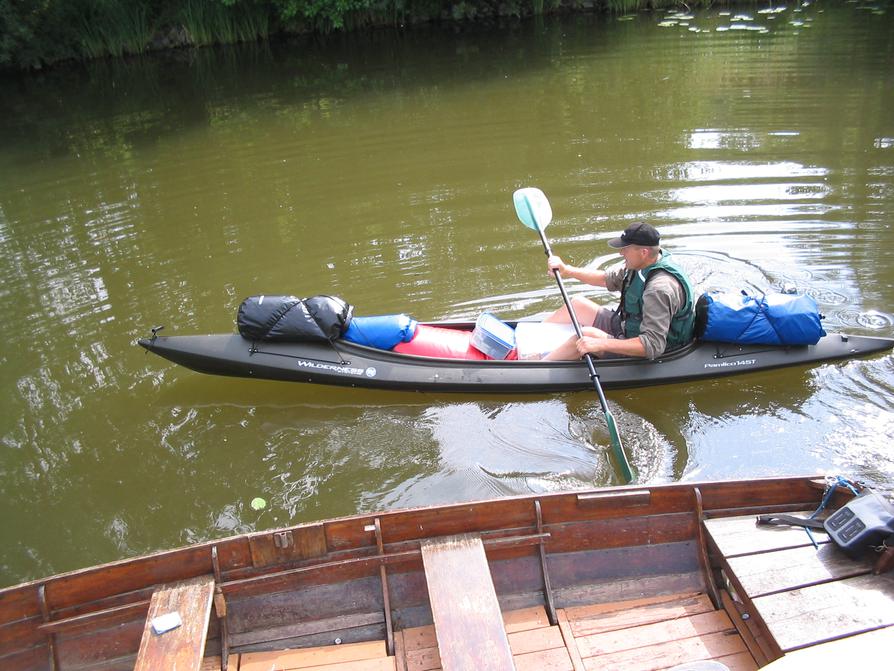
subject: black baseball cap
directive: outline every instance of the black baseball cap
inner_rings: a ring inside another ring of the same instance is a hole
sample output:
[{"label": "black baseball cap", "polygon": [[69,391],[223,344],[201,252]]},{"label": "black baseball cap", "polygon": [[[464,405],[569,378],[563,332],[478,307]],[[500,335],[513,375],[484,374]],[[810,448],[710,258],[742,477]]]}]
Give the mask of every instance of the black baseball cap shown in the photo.
[{"label": "black baseball cap", "polygon": [[660,236],[657,230],[652,226],[643,222],[637,222],[627,227],[620,237],[609,240],[608,244],[612,247],[617,249],[632,245],[651,247],[659,245]]}]

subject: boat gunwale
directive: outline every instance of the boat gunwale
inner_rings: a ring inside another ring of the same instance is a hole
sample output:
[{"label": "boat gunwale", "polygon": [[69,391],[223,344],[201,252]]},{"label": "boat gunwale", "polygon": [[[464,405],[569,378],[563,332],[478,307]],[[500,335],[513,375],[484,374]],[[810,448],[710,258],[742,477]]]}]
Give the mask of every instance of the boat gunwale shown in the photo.
[{"label": "boat gunwale", "polygon": [[[178,554],[207,550],[210,565],[211,548],[250,542],[253,537],[268,536],[276,533],[306,529],[323,525],[328,529],[337,530],[351,524],[362,522],[369,526],[377,517],[383,526],[391,521],[433,514],[439,519],[449,518],[452,514],[486,506],[514,506],[520,502],[540,500],[544,515],[544,525],[581,521],[657,515],[654,502],[643,506],[613,508],[607,507],[588,507],[583,510],[580,520],[547,520],[550,503],[575,499],[582,495],[595,493],[607,495],[605,501],[610,501],[613,494],[623,494],[631,491],[644,490],[670,497],[687,493],[699,488],[703,498],[703,510],[706,515],[722,511],[726,514],[735,514],[743,508],[762,506],[761,500],[749,499],[749,506],[729,507],[711,499],[717,495],[741,485],[762,485],[770,487],[813,483],[809,488],[816,489],[817,480],[821,475],[806,476],[777,476],[744,480],[731,479],[700,482],[680,482],[579,489],[535,494],[522,494],[504,497],[361,513],[300,523],[295,525],[239,534],[120,559],[93,566],[81,568],[5,587],[0,589],[0,610],[4,600],[18,591],[45,587],[49,590],[53,585],[82,578],[131,565],[164,560]],[[369,544],[344,547],[332,547],[327,553],[354,552],[375,548],[375,538],[373,532],[368,532]],[[507,526],[501,518],[498,524],[489,528],[480,524],[468,525],[476,532],[507,530],[521,527]],[[241,566],[237,564],[222,569],[225,573],[259,568],[248,565]],[[780,505],[796,507],[814,499],[815,495],[806,501],[785,501]],[[667,512],[694,512],[694,508],[684,506]],[[405,542],[412,539],[389,540],[386,544]]]},{"label": "boat gunwale", "polygon": [[[436,361],[439,366],[458,367],[512,367],[520,365],[531,367],[582,367],[584,360],[504,359],[469,359],[429,356],[386,350],[338,338],[330,343],[337,353],[357,351],[370,358],[406,362],[406,365]],[[595,360],[599,368],[618,368],[666,363],[684,358],[696,350],[708,347],[715,347],[717,352],[714,358],[720,359],[759,353],[755,350],[742,351],[743,347],[751,348],[755,345],[705,340],[695,338],[685,344],[665,352],[653,359],[634,357],[614,357]],[[894,337],[840,332],[832,332],[825,335],[815,345],[757,345],[764,348],[761,352],[771,352],[805,350],[833,337],[869,339],[878,343],[872,351],[877,352],[894,348]],[[300,355],[265,351],[258,347],[272,343],[247,339],[237,334],[208,334],[223,336],[230,335],[239,337],[249,344],[253,353],[299,358],[304,358]],[[423,325],[470,332],[475,326],[475,322],[455,321],[438,322],[419,322]],[[140,343],[148,343],[144,347],[151,350],[151,339],[143,338]],[[512,328],[526,320],[506,321]],[[303,343],[287,342],[277,342],[272,344],[288,346]]]}]

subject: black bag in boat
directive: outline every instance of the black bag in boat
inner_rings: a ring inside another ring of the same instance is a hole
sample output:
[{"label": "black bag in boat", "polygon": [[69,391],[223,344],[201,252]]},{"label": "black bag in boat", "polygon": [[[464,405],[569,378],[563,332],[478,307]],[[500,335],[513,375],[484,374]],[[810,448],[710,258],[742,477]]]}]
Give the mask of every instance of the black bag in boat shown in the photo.
[{"label": "black bag in boat", "polygon": [[322,295],[301,299],[294,296],[278,296],[262,295],[246,298],[239,307],[237,321],[239,333],[245,338],[257,341],[300,342],[313,341],[332,341],[342,336],[352,319],[353,306],[334,296]]}]

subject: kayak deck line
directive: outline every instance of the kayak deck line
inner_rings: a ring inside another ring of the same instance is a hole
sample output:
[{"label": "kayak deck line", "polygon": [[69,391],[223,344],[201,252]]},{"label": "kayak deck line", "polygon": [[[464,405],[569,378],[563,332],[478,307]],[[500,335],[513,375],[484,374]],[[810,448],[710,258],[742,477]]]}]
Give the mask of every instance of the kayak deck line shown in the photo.
[{"label": "kayak deck line", "polygon": [[[475,360],[429,357],[377,349],[341,340],[331,342],[253,342],[235,334],[154,336],[137,341],[141,346],[157,355],[198,372],[216,375],[378,389],[475,393],[544,393],[586,390],[593,384],[583,361],[508,360]],[[745,345],[696,341],[652,361],[644,359],[600,359],[597,372],[601,385],[608,390],[695,381],[729,375],[866,356],[892,350],[894,338],[833,333],[825,336],[815,345],[785,346]],[[473,324],[462,322],[438,322],[440,328],[471,329]]]}]

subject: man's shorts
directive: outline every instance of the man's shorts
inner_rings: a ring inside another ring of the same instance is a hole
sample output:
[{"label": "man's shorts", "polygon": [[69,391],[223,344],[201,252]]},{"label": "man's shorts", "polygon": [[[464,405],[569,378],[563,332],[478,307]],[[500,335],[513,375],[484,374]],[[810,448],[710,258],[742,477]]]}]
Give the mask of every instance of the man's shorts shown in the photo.
[{"label": "man's shorts", "polygon": [[592,326],[605,332],[614,338],[625,338],[624,333],[622,328],[620,315],[617,310],[603,307],[597,313]]}]

